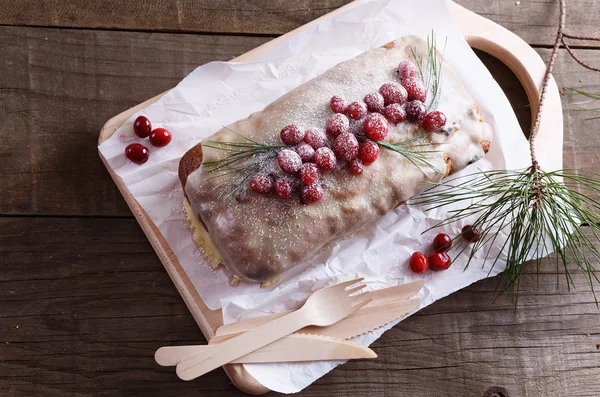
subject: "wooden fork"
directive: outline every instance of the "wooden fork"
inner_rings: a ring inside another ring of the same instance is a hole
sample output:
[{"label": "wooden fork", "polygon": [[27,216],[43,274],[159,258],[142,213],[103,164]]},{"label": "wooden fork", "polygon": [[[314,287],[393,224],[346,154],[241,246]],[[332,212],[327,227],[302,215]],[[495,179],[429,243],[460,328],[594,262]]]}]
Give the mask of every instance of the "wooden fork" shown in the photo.
[{"label": "wooden fork", "polygon": [[[202,353],[196,355],[181,361],[177,366],[176,371],[181,380],[191,380],[228,363],[310,325],[319,326],[328,326],[338,322],[369,303],[372,299],[361,295],[351,296],[350,295],[364,288],[364,284],[347,289],[364,279],[360,278],[321,289],[314,292],[300,309],[240,335],[220,344],[212,345]],[[160,348],[155,354],[160,354]]]}]

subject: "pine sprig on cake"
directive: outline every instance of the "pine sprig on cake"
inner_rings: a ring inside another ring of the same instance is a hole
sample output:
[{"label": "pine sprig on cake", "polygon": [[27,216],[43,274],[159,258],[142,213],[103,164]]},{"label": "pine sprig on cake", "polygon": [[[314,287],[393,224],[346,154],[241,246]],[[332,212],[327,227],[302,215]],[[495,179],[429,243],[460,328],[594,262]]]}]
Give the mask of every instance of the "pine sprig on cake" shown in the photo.
[{"label": "pine sprig on cake", "polygon": [[[427,38],[427,55],[420,54],[415,47],[410,47],[411,52],[419,70],[419,74],[420,78],[425,84],[427,91],[431,93],[431,97],[427,109],[429,111],[435,110],[438,106],[441,92],[442,72],[442,61],[436,45],[436,37],[433,31]],[[444,44],[444,52],[445,50],[446,44]]]}]

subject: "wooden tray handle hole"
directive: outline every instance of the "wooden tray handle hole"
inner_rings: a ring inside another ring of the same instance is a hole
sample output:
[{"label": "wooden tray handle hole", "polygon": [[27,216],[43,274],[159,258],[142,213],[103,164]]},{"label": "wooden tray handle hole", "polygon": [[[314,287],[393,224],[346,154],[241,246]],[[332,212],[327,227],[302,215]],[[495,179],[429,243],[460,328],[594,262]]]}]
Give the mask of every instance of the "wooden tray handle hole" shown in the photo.
[{"label": "wooden tray handle hole", "polygon": [[528,138],[531,129],[532,117],[530,102],[523,86],[515,74],[503,62],[491,55],[480,50],[474,49],[476,54],[488,69],[494,78],[498,83],[506,95],[516,115],[524,135]]}]

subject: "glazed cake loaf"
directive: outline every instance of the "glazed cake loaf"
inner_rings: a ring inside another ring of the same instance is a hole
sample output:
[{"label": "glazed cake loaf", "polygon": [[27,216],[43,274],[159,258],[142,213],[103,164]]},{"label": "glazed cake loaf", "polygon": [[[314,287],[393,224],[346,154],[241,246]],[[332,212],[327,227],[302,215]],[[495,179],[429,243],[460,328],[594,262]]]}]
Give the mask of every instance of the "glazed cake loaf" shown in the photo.
[{"label": "glazed cake loaf", "polygon": [[[383,47],[374,49],[334,67],[283,96],[265,108],[220,130],[190,150],[181,160],[179,174],[186,198],[188,213],[197,231],[197,239],[214,265],[223,264],[234,274],[245,280],[259,282],[270,280],[299,264],[307,264],[317,252],[382,216],[426,188],[427,182],[436,181],[482,158],[489,148],[493,133],[457,75],[436,51],[430,52],[426,40],[411,36],[402,38]],[[426,57],[435,53],[441,69],[429,76],[427,70],[421,70],[420,77],[424,82],[436,80],[439,85],[436,96],[431,83],[424,104],[431,112],[433,108],[445,115],[444,119],[417,120],[423,116],[410,109],[404,93],[385,93],[386,102],[399,102],[388,113],[380,108],[379,95],[372,95],[369,114],[378,110],[387,117],[371,116],[373,127],[366,132],[363,98],[388,83],[403,83],[397,67],[401,61],[414,58],[417,53],[421,67],[433,64]],[[348,114],[349,125],[330,124],[324,143],[338,155],[330,172],[312,156],[309,148],[306,153],[299,150],[306,162],[316,161],[317,179],[311,183],[311,174],[297,174],[297,157],[288,158],[280,153],[283,149],[296,150],[297,146],[283,147],[281,129],[293,124],[298,130],[284,132],[284,141],[303,139],[318,148],[304,133],[311,129],[320,138],[334,112],[329,102],[334,95],[359,104],[351,108],[339,108]],[[232,143],[247,144],[251,141],[270,147],[269,151],[224,168],[232,172],[215,172],[216,164],[221,165],[239,150]],[[349,161],[357,156],[355,143],[367,141],[379,149],[379,157],[370,165]],[[292,190],[289,198],[279,190],[275,192],[270,185],[283,178]],[[391,145],[409,142],[403,148],[417,156],[408,156],[391,149]],[[374,133],[381,130],[381,118],[387,119],[385,138]],[[338,139],[336,127],[347,130],[351,136]],[[403,110],[408,110],[408,120],[401,122]],[[250,170],[240,171],[247,164],[255,165]],[[302,183],[308,179],[310,187]],[[250,181],[256,175],[263,177]]]}]

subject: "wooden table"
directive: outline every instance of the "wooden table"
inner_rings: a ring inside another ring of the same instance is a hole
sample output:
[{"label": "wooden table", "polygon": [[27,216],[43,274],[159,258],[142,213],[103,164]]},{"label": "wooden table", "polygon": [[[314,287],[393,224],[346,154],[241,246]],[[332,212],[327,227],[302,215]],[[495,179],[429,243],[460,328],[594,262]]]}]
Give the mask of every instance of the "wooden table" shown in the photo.
[{"label": "wooden table", "polygon": [[[152,356],[156,348],[165,344],[204,343],[203,336],[97,156],[97,132],[108,118],[175,85],[197,66],[213,60],[230,59],[348,2],[344,0],[238,0],[124,1],[0,0],[0,335],[0,396],[241,396],[220,369],[195,382],[179,382],[172,370],[156,366]],[[546,261],[538,278],[532,265],[526,267],[518,309],[495,291],[497,279],[488,279],[439,301],[390,330],[372,346],[380,359],[343,364],[299,395],[308,396],[487,396],[489,387],[504,387],[510,396],[599,396],[600,388],[600,313],[581,273],[575,273],[576,290],[569,292],[551,260]],[[553,40],[558,10],[555,1],[459,0],[463,4],[521,35],[547,60]],[[569,110],[579,98],[568,92],[564,95],[565,119],[564,166],[598,171],[599,121],[585,121],[585,114]],[[526,96],[511,72],[488,55],[479,54],[509,96],[524,129],[529,131],[530,119]],[[561,49],[555,72],[559,87],[580,87],[600,93],[600,74],[582,69]],[[600,7],[587,0],[569,0],[568,27],[584,35],[600,35],[597,18]],[[600,45],[583,42],[577,52],[584,61],[600,65]]]}]

